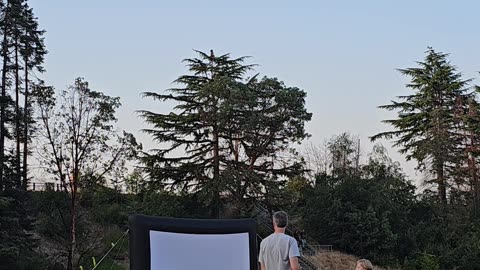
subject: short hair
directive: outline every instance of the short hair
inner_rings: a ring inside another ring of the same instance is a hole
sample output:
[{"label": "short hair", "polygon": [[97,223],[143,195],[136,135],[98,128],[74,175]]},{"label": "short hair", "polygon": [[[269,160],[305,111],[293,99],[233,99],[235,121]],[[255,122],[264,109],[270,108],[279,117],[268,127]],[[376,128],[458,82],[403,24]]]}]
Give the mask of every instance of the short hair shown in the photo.
[{"label": "short hair", "polygon": [[369,260],[365,259],[362,259],[358,260],[356,264],[360,264],[360,266],[361,266],[366,270],[373,270],[373,266],[371,262]]},{"label": "short hair", "polygon": [[276,226],[280,228],[284,228],[287,226],[288,222],[288,216],[286,212],[282,211],[278,211],[273,214],[273,221],[276,225]]}]

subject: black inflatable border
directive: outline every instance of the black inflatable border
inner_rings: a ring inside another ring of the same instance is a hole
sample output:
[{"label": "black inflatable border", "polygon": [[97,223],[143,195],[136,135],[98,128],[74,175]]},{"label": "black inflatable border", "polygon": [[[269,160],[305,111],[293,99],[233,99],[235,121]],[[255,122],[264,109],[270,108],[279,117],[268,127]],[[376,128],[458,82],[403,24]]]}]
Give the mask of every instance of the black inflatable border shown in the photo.
[{"label": "black inflatable border", "polygon": [[[257,254],[256,223],[254,219],[185,219],[177,218],[157,217],[142,215],[131,215],[129,218],[129,242],[130,264],[130,270],[151,270],[150,259],[150,244],[149,231],[151,230],[167,232],[197,234],[214,234],[249,233],[250,265],[250,270],[258,270]],[[213,255],[211,259],[216,259]]]}]

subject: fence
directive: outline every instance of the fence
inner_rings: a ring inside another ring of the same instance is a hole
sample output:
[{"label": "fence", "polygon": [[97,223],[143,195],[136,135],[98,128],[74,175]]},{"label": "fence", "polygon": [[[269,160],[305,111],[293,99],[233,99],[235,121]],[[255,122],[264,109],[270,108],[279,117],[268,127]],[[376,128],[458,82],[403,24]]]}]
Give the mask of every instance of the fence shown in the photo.
[{"label": "fence", "polygon": [[326,252],[332,252],[333,250],[333,246],[331,245],[309,245],[308,248],[303,248],[302,253],[307,256],[313,256],[319,253]]},{"label": "fence", "polygon": [[29,182],[27,186],[27,190],[32,191],[61,191],[63,190],[62,185],[63,184],[51,182]]}]

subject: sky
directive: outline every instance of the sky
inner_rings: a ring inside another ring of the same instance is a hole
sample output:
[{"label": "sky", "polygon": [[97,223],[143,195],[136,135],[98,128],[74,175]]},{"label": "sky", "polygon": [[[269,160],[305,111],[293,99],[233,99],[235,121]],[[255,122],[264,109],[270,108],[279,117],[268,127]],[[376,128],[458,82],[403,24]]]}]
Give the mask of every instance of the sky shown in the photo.
[{"label": "sky", "polygon": [[[256,69],[260,74],[278,78],[290,86],[295,86],[307,91],[307,108],[314,116],[305,128],[312,136],[306,143],[321,144],[324,140],[342,132],[349,132],[361,138],[365,157],[371,148],[368,137],[378,132],[390,129],[381,120],[394,117],[394,113],[379,110],[377,106],[388,103],[397,96],[410,93],[404,86],[408,80],[397,72],[397,68],[415,67],[415,61],[421,61],[428,46],[445,53],[450,53],[450,60],[466,78],[473,78],[478,85],[480,66],[478,23],[479,1],[406,0],[402,1],[313,1],[253,0],[233,1],[186,0],[164,1],[85,0],[79,1],[51,0],[29,0],[39,20],[40,27],[46,30],[46,45],[49,52],[45,65],[47,72],[40,76],[49,84],[60,90],[73,83],[75,77],[85,77],[92,89],[121,97],[122,107],[118,113],[119,127],[135,134],[147,150],[156,146],[148,136],[139,131],[146,126],[135,111],[144,109],[159,112],[169,112],[171,105],[142,98],[141,93],[145,91],[162,91],[173,86],[172,81],[187,71],[181,59],[195,57],[194,49],[205,51],[214,50],[217,55],[230,52],[233,57],[252,56],[248,63],[259,65]],[[415,163],[406,161],[387,141],[383,141],[391,156],[402,164],[409,178],[420,184],[422,175],[414,171]]]}]

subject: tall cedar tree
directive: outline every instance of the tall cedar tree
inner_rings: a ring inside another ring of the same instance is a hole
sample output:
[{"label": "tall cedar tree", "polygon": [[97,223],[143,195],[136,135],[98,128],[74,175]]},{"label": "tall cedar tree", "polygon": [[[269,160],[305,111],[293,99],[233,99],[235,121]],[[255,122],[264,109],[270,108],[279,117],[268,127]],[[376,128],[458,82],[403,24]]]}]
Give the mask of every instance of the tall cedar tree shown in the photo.
[{"label": "tall cedar tree", "polygon": [[[252,67],[252,65],[244,65],[245,56],[232,60],[228,54],[217,56],[211,51],[210,55],[197,51],[199,58],[188,59],[184,60],[192,74],[181,76],[174,82],[186,86],[182,88],[173,88],[168,90],[172,94],[160,94],[152,92],[145,92],[144,96],[163,101],[169,100],[179,102],[175,107],[176,112],[162,114],[146,111],[139,111],[147,123],[153,125],[153,129],[144,129],[146,133],[151,134],[158,143],[171,143],[167,148],[157,150],[151,155],[146,155],[145,159],[151,178],[177,189],[187,191],[202,191],[208,194],[207,197],[211,199],[209,203],[212,211],[211,216],[218,216],[221,187],[220,170],[224,166],[223,147],[220,142],[221,129],[228,121],[220,112],[221,106],[231,88],[235,86]],[[176,156],[172,153],[178,149],[186,153],[182,156]]]},{"label": "tall cedar tree", "polygon": [[213,217],[219,216],[220,198],[221,194],[230,194],[241,200],[249,195],[256,196],[265,192],[265,187],[276,184],[270,181],[280,175],[292,175],[300,169],[301,163],[289,160],[281,160],[280,154],[292,150],[287,146],[292,142],[300,141],[307,136],[304,130],[304,122],[310,120],[311,116],[305,109],[305,92],[293,87],[287,87],[281,82],[275,79],[265,78],[258,80],[256,76],[248,80],[245,77],[246,72],[252,69],[252,65],[244,65],[245,56],[232,60],[228,54],[217,56],[211,51],[210,55],[197,51],[200,57],[184,60],[193,74],[179,77],[175,82],[186,87],[169,89],[170,94],[161,94],[148,92],[143,95],[162,101],[173,101],[177,102],[173,112],[162,114],[146,111],[140,111],[141,116],[154,128],[144,130],[160,143],[166,143],[167,147],[155,150],[154,154],[146,154],[144,161],[152,181],[177,190],[189,192],[199,192],[205,195]]},{"label": "tall cedar tree", "polygon": [[419,67],[403,69],[398,69],[402,74],[410,77],[412,81],[405,86],[415,92],[411,95],[397,97],[400,101],[392,101],[390,105],[379,106],[383,109],[398,111],[398,119],[384,120],[383,122],[392,125],[396,130],[379,133],[370,139],[375,140],[380,138],[395,139],[394,146],[401,147],[400,152],[405,154],[408,160],[413,159],[417,160],[422,171],[426,170],[433,179],[426,179],[427,183],[437,184],[439,201],[443,204],[447,204],[447,193],[449,186],[449,178],[457,165],[462,162],[463,156],[458,147],[462,144],[462,138],[455,123],[455,109],[458,109],[458,99],[470,99],[473,94],[468,92],[467,86],[470,80],[462,80],[461,74],[457,72],[455,67],[448,62],[447,54],[436,52],[430,47],[423,62],[417,62]]}]

